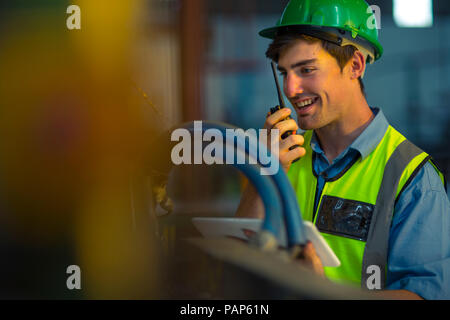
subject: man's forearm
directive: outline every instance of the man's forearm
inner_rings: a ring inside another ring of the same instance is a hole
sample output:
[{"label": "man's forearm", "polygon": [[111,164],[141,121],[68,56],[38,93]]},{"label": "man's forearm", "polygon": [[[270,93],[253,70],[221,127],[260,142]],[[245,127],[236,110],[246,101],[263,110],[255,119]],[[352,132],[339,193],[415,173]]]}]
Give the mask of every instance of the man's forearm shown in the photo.
[{"label": "man's forearm", "polygon": [[235,215],[236,217],[259,218],[264,218],[264,208],[263,203],[259,195],[254,187],[250,184],[248,184],[244,191],[238,208]]},{"label": "man's forearm", "polygon": [[383,290],[379,291],[374,291],[373,294],[374,294],[376,298],[383,299],[405,300],[423,300],[423,298],[418,295],[417,294],[407,290]]}]

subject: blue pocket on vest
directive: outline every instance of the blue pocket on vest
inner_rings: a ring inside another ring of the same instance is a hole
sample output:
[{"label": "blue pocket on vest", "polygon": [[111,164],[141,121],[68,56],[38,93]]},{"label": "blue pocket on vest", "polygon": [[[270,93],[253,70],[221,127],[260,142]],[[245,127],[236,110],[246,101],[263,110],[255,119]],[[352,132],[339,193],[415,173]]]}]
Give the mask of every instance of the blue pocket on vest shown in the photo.
[{"label": "blue pocket on vest", "polygon": [[368,236],[371,219],[375,206],[371,204],[353,200],[344,199],[332,196],[324,195],[322,201],[316,221],[316,226],[319,231],[349,238],[366,241]]}]

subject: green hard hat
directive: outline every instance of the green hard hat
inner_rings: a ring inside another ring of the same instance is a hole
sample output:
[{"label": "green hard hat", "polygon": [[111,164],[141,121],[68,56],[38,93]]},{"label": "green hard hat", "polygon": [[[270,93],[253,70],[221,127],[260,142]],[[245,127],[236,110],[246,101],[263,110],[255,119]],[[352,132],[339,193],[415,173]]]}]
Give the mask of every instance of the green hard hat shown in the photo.
[{"label": "green hard hat", "polygon": [[273,39],[278,35],[288,31],[295,31],[335,43],[341,46],[349,44],[357,44],[358,48],[362,47],[369,50],[373,60],[378,60],[381,56],[383,52],[383,48],[378,40],[378,31],[375,25],[376,20],[371,7],[363,0],[291,0],[286,6],[282,15],[274,27],[266,28],[258,33],[263,37]]}]

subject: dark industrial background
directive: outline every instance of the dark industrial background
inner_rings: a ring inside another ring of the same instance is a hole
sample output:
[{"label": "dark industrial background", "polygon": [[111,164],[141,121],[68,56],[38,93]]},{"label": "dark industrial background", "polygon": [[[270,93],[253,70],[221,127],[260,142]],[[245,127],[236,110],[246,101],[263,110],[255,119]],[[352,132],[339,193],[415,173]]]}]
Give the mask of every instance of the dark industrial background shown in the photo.
[{"label": "dark industrial background", "polygon": [[[253,0],[240,1],[196,0],[191,1],[169,0],[154,2],[159,10],[166,13],[165,27],[173,32],[173,36],[181,40],[174,46],[180,57],[180,69],[171,70],[174,79],[181,78],[180,95],[180,108],[177,113],[185,121],[198,119],[221,120],[243,128],[261,128],[268,109],[278,103],[268,60],[264,54],[270,40],[262,38],[257,34],[262,28],[275,24],[288,0],[263,1]],[[425,28],[399,28],[393,21],[393,1],[369,1],[369,5],[379,5],[381,12],[381,28],[378,36],[384,48],[383,56],[379,61],[367,67],[364,80],[369,106],[380,107],[392,125],[433,157],[445,173],[448,181],[450,166],[450,151],[448,145],[450,134],[450,108],[448,104],[450,92],[449,58],[450,54],[450,2],[442,0],[433,0],[433,26]],[[233,169],[220,167],[210,168],[191,168],[186,169],[188,191],[184,184],[174,183],[173,194],[188,212],[191,208],[213,212],[231,214],[237,207],[241,183],[238,175]]]},{"label": "dark industrial background", "polygon": [[[235,168],[223,166],[189,165],[173,166],[167,156],[170,141],[156,139],[171,127],[193,120],[218,120],[243,128],[261,128],[268,110],[278,102],[269,63],[264,54],[270,40],[258,36],[258,30],[276,23],[288,0],[142,0],[113,2],[108,0],[35,0],[0,1],[0,260],[0,298],[208,298],[239,297],[287,298],[293,292],[273,291],[273,284],[252,276],[237,267],[227,268],[175,240],[200,236],[191,223],[191,218],[201,216],[232,216],[237,208],[245,179]],[[364,80],[369,105],[381,108],[391,124],[432,156],[444,171],[448,181],[450,169],[450,107],[450,0],[433,0],[433,26],[425,28],[400,28],[393,22],[392,1],[367,1],[381,8],[380,41],[384,48],[383,58],[366,68]],[[169,174],[167,192],[175,208],[171,214],[156,205],[152,187],[159,186],[164,177],[148,175],[155,168]],[[66,287],[66,266],[80,265],[83,276],[83,291],[68,291]],[[65,23],[67,6],[73,2],[81,7],[82,30],[68,31]]]}]

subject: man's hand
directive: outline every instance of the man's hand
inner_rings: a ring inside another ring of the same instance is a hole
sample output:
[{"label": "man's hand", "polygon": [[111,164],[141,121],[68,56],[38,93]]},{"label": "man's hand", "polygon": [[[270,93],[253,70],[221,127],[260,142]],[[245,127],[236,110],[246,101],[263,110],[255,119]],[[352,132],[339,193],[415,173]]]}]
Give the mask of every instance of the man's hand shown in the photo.
[{"label": "man's hand", "polygon": [[324,271],[322,263],[320,259],[317,254],[313,245],[310,241],[308,241],[304,248],[302,252],[300,261],[305,265],[313,270],[316,274],[321,276],[324,277]]},{"label": "man's hand", "polygon": [[[293,134],[283,140],[281,137],[285,132],[290,131],[297,131],[298,127],[297,123],[292,119],[285,119],[291,114],[291,110],[288,108],[283,108],[270,115],[265,120],[264,129],[279,129],[279,159],[283,169],[287,172],[293,160],[294,160],[305,155],[306,151],[303,147],[297,147],[290,150],[288,149],[296,145],[302,146],[304,142],[304,139],[302,135]],[[266,146],[270,149],[270,145]]]},{"label": "man's hand", "polygon": [[[295,145],[303,145],[304,141],[303,136],[294,134],[291,135],[285,139],[281,139],[281,136],[288,131],[294,131],[298,130],[298,124],[292,119],[287,119],[285,118],[291,114],[291,110],[287,108],[283,108],[272,114],[268,114],[263,128],[269,130],[268,135],[269,137],[271,128],[279,129],[279,159],[283,169],[287,172],[293,160],[298,158],[304,156],[306,152],[304,148],[300,147],[293,148],[293,150],[288,150]],[[237,217],[264,218],[264,207],[259,195],[250,183],[246,188],[243,194],[235,216]],[[267,147],[270,151],[271,146],[270,143],[271,139],[268,139]]]}]

